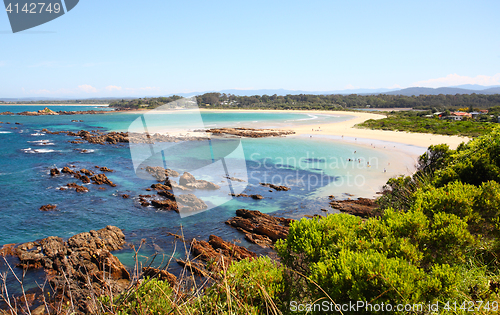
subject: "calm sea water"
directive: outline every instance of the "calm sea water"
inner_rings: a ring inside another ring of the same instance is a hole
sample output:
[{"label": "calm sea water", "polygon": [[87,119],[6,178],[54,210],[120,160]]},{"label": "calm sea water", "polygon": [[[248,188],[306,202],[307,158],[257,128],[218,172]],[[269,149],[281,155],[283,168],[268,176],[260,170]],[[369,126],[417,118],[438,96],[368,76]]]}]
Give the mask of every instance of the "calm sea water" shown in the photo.
[{"label": "calm sea water", "polygon": [[[65,135],[52,135],[41,132],[44,127],[50,130],[91,130],[101,126],[103,131],[118,130],[127,130],[128,126],[140,114],[118,113],[100,115],[54,116],[0,116],[0,218],[0,244],[26,242],[54,235],[67,238],[77,233],[114,225],[124,230],[128,242],[138,244],[142,238],[148,240],[140,252],[145,256],[155,253],[170,255],[174,252],[174,239],[166,233],[183,233],[189,238],[207,239],[210,234],[216,234],[227,240],[237,240],[254,251],[262,252],[260,248],[245,241],[243,235],[223,222],[234,216],[237,209],[244,208],[296,218],[309,214],[320,214],[322,208],[328,208],[328,200],[324,191],[339,196],[348,191],[347,180],[350,175],[351,180],[362,175],[365,181],[358,189],[365,189],[374,180],[377,187],[368,187],[374,191],[379,188],[381,167],[366,168],[364,164],[347,161],[361,158],[382,163],[388,159],[387,154],[355,145],[334,143],[307,137],[244,139],[242,143],[250,179],[245,194],[262,194],[265,199],[238,198],[205,212],[182,219],[176,212],[159,211],[154,208],[140,206],[137,200],[138,195],[150,193],[144,190],[157,181],[152,178],[148,180],[138,178],[135,174],[128,145],[115,145],[71,144],[72,137]],[[343,118],[320,115],[285,113],[227,113],[203,112],[203,119],[206,126],[284,126],[295,124],[316,122],[321,123],[339,121]],[[65,166],[94,170],[96,166],[106,166],[116,171],[107,175],[118,187],[104,186],[107,190],[98,190],[96,185],[86,185],[91,190],[87,193],[77,193],[72,190],[61,191],[56,188],[71,182],[82,183],[68,176],[50,177],[49,170],[54,167],[61,168]],[[258,182],[270,182],[289,185],[292,189],[287,192],[270,192],[269,188],[261,186]],[[133,264],[131,250],[125,249],[115,253],[130,268]],[[58,211],[43,212],[38,209],[44,204],[57,204]],[[175,255],[182,258],[185,254],[183,247],[178,244]],[[195,192],[201,198],[210,198],[210,192]],[[13,110],[5,106],[0,106],[0,111]],[[122,193],[130,195],[130,199],[121,198]],[[184,118],[179,113],[178,120],[181,124]],[[76,149],[86,149],[88,153],[82,153]],[[74,119],[83,121],[75,124]],[[158,125],[163,118],[158,117]]]}]

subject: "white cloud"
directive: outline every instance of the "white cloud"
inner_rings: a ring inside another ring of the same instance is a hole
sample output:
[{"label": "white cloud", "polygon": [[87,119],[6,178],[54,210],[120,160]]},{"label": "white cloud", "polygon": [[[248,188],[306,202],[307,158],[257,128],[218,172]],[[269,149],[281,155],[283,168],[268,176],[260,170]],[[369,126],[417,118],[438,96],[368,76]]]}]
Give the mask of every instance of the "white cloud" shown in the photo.
[{"label": "white cloud", "polygon": [[450,74],[445,77],[438,78],[415,82],[412,86],[423,87],[431,87],[435,88],[440,87],[453,86],[467,84],[476,84],[485,86],[496,85],[500,85],[500,72],[492,76],[478,75],[475,77],[461,76],[457,74]]},{"label": "white cloud", "polygon": [[111,86],[107,86],[105,89],[109,91],[118,90],[116,91],[121,91],[122,89],[123,88],[119,86],[115,86],[109,85]]},{"label": "white cloud", "polygon": [[403,87],[399,86],[401,85],[395,84],[389,87],[386,88],[390,89],[400,89]]},{"label": "white cloud", "polygon": [[79,89],[87,93],[96,93],[97,91],[97,89],[96,88],[91,86],[92,85],[84,84],[86,85],[82,85],[78,86]]},{"label": "white cloud", "polygon": [[343,90],[359,89],[361,87],[357,86],[353,86],[352,84],[349,84],[345,86],[344,85]]}]

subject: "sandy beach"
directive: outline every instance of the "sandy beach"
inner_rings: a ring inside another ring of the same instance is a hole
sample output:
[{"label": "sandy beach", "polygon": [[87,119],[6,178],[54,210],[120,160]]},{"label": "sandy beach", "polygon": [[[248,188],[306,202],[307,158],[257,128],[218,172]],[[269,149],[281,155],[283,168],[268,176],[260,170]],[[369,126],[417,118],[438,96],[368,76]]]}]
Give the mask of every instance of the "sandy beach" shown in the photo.
[{"label": "sandy beach", "polygon": [[232,111],[241,113],[244,112],[274,112],[316,114],[320,114],[338,116],[354,116],[354,118],[345,121],[326,124],[302,125],[289,128],[296,132],[297,135],[327,135],[369,139],[399,143],[427,148],[428,146],[440,144],[444,143],[449,145],[451,149],[455,149],[460,143],[469,141],[470,139],[466,137],[438,135],[432,134],[377,130],[373,130],[353,127],[356,125],[370,119],[381,119],[387,117],[382,114],[358,112],[340,111],[300,111],[278,110],[208,110],[202,109],[202,111]]}]

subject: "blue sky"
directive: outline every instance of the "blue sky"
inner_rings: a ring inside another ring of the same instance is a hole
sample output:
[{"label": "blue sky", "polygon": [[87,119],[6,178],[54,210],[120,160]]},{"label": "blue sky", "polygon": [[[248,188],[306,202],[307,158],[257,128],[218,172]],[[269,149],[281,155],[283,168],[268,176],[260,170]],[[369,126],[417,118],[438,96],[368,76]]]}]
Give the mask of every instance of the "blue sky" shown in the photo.
[{"label": "blue sky", "polygon": [[27,31],[11,34],[7,13],[0,13],[0,97],[85,97],[167,95],[172,93],[232,89],[277,89],[327,91],[355,88],[388,88],[416,86],[438,87],[465,84],[500,85],[500,1],[385,1],[179,1],[153,0],[147,1],[83,0],[71,11],[57,19]]}]

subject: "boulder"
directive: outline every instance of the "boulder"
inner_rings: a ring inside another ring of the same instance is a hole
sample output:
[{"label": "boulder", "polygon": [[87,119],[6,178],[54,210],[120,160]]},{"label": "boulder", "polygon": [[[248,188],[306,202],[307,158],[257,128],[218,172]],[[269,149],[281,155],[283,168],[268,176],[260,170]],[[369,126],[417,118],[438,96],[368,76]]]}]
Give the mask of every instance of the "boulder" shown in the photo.
[{"label": "boulder", "polygon": [[185,194],[181,195],[178,195],[176,198],[177,202],[180,204],[179,211],[190,212],[195,212],[203,210],[208,208],[208,207],[205,202],[197,197],[193,194]]},{"label": "boulder", "polygon": [[46,205],[41,206],[39,210],[42,211],[53,211],[55,210],[57,206],[55,205],[48,204]]},{"label": "boulder", "polygon": [[60,173],[60,171],[56,168],[54,168],[50,170],[50,175],[52,176],[59,175]]}]

